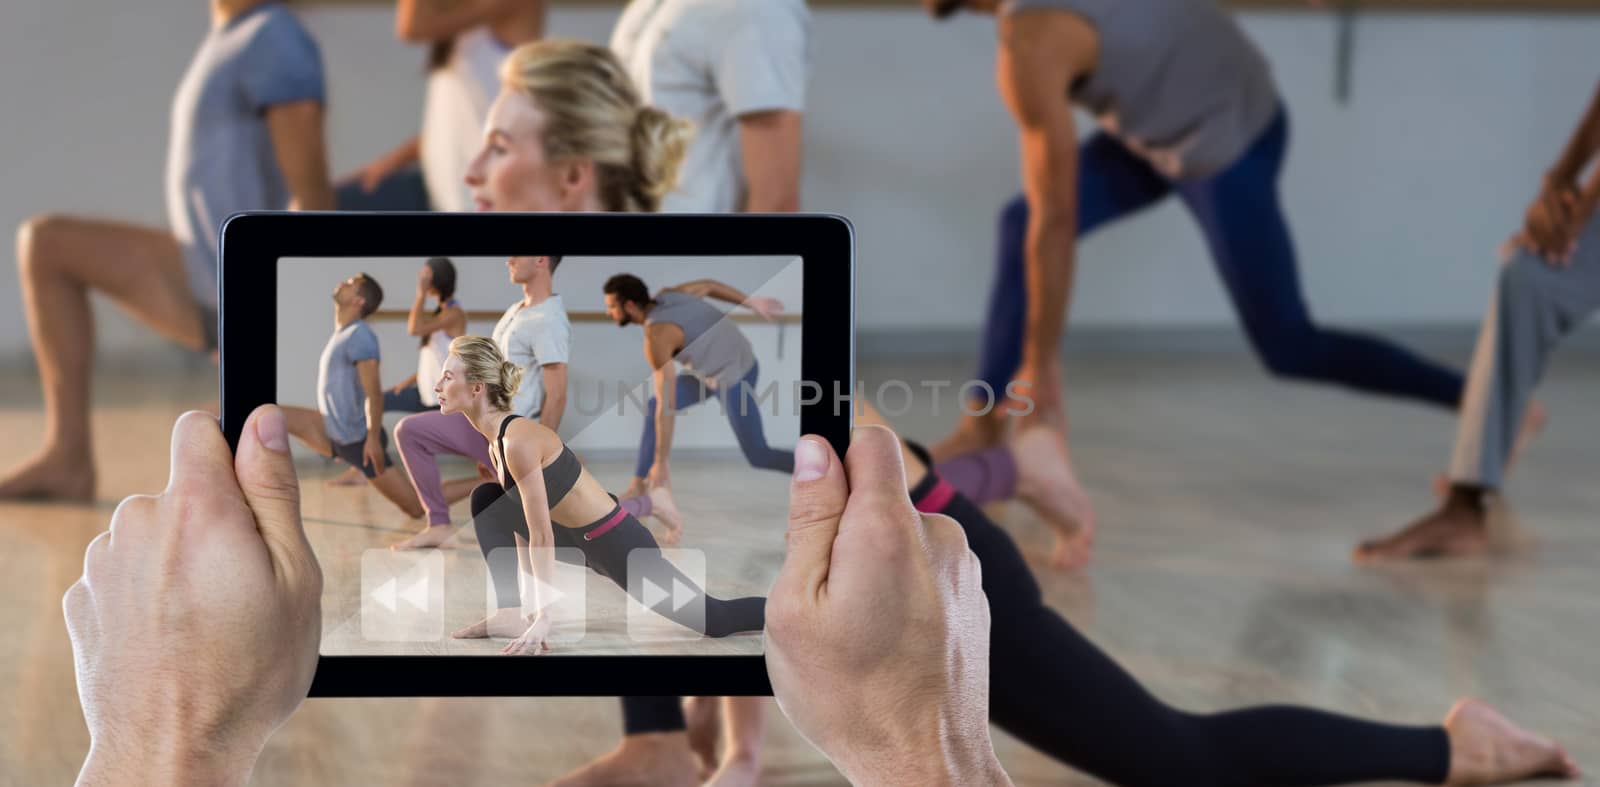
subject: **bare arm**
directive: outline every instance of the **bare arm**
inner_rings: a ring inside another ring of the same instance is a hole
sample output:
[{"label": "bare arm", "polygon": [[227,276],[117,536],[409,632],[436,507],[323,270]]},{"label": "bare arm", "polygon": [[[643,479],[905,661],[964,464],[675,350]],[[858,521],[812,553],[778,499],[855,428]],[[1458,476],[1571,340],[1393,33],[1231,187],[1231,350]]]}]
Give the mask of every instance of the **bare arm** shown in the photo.
[{"label": "bare arm", "polygon": [[998,86],[1020,130],[1023,183],[1030,210],[1025,251],[1028,294],[1024,366],[1035,366],[1055,358],[1069,302],[1075,269],[1077,194],[1077,139],[1067,93],[1074,79],[1093,65],[1097,43],[1087,23],[1072,14],[1053,11],[1026,11],[1004,17],[1001,24],[1001,44],[997,70]]},{"label": "bare arm", "polygon": [[377,359],[360,360],[356,364],[358,375],[365,397],[367,425],[367,433],[364,443],[363,458],[371,463],[375,472],[383,472],[383,458],[382,439],[383,391],[381,387],[379,364]]},{"label": "bare arm", "polygon": [[488,23],[523,3],[538,2],[542,7],[542,0],[399,0],[396,9],[396,36],[405,42],[426,43],[447,39],[473,27]]},{"label": "bare arm", "polygon": [[568,369],[566,363],[543,364],[541,372],[545,398],[542,405],[539,422],[553,431],[557,431],[561,422],[567,398]]},{"label": "bare arm", "polygon": [[[1557,184],[1575,184],[1600,148],[1600,87],[1598,87],[1588,107],[1559,158],[1547,175],[1547,179]],[[1595,186],[1595,178],[1590,178],[1589,186]]]},{"label": "bare arm", "polygon": [[[414,301],[408,316],[407,334],[417,337],[425,336],[442,329],[454,336],[458,336],[464,333],[465,313],[459,306],[446,307],[437,314],[431,314],[424,311],[425,297],[419,294]],[[460,329],[453,332],[452,329]]]},{"label": "bare arm", "polygon": [[651,367],[656,400],[656,441],[654,462],[652,469],[652,476],[665,476],[673,438],[676,407],[675,399],[676,365],[673,360],[673,352],[682,342],[682,330],[673,325],[652,325],[647,328],[645,354]]},{"label": "bare arm", "polygon": [[666,291],[680,292],[702,298],[709,297],[736,305],[744,304],[749,297],[741,291],[717,280],[707,279],[701,279],[688,282],[666,288]]},{"label": "bare arm", "polygon": [[265,115],[278,166],[291,195],[290,208],[296,210],[328,210],[334,207],[333,192],[329,177],[323,127],[324,111],[320,101],[305,100],[270,106]]},{"label": "bare arm", "polygon": [[802,155],[802,113],[790,110],[774,110],[743,115],[738,118],[743,170],[748,190],[744,211],[755,213],[792,212],[800,210],[800,186]]},{"label": "bare arm", "polygon": [[533,577],[534,608],[543,616],[547,601],[541,598],[541,586],[554,584],[553,534],[547,494],[542,475],[542,462],[535,430],[529,425],[513,422],[505,441],[506,472],[515,480],[522,502],[525,520],[528,526],[529,540],[528,548]]},{"label": "bare arm", "polygon": [[417,375],[413,373],[390,389],[391,390],[398,393],[400,391],[417,384]]}]

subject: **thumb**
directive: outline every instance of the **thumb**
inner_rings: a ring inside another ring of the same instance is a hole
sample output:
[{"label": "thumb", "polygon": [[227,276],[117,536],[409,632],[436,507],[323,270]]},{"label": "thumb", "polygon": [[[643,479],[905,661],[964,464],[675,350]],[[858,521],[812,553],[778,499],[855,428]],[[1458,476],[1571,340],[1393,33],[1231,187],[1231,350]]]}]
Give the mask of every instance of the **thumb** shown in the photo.
[{"label": "thumb", "polygon": [[787,534],[787,552],[774,588],[774,595],[798,594],[813,597],[827,581],[833,544],[848,497],[848,488],[843,465],[828,442],[818,436],[804,436],[796,445]]},{"label": "thumb", "polygon": [[276,564],[281,567],[297,565],[310,558],[310,547],[302,525],[299,487],[288,444],[288,437],[284,415],[276,406],[268,404],[257,408],[247,420],[241,433],[235,460],[236,476],[247,503],[254,513],[258,529]]}]

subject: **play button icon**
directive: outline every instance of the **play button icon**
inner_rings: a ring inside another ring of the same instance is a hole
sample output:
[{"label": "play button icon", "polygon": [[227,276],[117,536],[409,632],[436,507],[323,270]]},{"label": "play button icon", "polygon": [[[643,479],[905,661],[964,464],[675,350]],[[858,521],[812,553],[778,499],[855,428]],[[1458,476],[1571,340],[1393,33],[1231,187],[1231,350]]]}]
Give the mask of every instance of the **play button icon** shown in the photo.
[{"label": "play button icon", "polygon": [[586,597],[588,574],[582,550],[567,547],[547,548],[550,553],[537,563],[553,568],[553,575],[536,578],[532,572],[534,562],[527,547],[499,547],[491,550],[486,559],[486,615],[492,615],[503,606],[518,605],[523,615],[549,614],[556,624],[548,639],[551,644],[575,644],[584,638],[587,620]]},{"label": "play button icon", "polygon": [[704,593],[705,555],[698,550],[674,549],[634,549],[628,555],[629,596],[628,623],[630,638],[640,642],[668,641],[700,638],[705,630],[705,597]]}]

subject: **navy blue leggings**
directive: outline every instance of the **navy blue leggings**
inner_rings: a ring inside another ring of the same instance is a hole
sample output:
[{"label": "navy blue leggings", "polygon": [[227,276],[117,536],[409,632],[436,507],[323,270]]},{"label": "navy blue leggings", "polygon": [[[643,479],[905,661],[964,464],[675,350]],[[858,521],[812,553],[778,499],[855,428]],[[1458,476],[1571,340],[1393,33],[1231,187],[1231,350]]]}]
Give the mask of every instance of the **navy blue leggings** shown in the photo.
[{"label": "navy blue leggings", "polygon": [[[771,448],[765,439],[760,404],[756,399],[759,368],[757,363],[734,385],[712,393],[695,375],[681,374],[676,378],[675,409],[681,411],[712,396],[719,399],[742,452],[752,467],[788,472],[793,471],[793,452]],[[656,421],[657,399],[652,396],[647,405],[635,473],[636,477],[645,478],[652,469],[656,447]]]},{"label": "navy blue leggings", "polygon": [[[1314,324],[1303,298],[1292,239],[1280,208],[1277,185],[1289,137],[1287,114],[1281,107],[1275,119],[1239,160],[1217,175],[1194,181],[1170,181],[1105,133],[1094,134],[1080,149],[1078,234],[1080,238],[1105,224],[1147,207],[1175,191],[1202,229],[1216,267],[1253,348],[1271,373],[1282,377],[1342,384],[1360,390],[1415,399],[1454,409],[1460,402],[1464,383],[1460,373],[1423,359],[1389,342],[1358,334],[1322,328]],[[1003,209],[999,224],[1000,241],[977,377],[1001,392],[1020,366],[1026,316],[1025,241],[1029,206],[1020,194]]]}]

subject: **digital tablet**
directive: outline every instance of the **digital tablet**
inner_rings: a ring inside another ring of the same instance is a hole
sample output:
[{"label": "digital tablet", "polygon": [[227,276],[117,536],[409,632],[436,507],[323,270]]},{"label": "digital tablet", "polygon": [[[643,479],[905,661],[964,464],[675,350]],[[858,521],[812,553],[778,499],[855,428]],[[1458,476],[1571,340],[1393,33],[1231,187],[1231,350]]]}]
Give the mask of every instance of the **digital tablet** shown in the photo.
[{"label": "digital tablet", "polygon": [[[246,213],[229,218],[222,230],[219,334],[223,430],[234,447],[249,412],[266,402],[285,408],[299,478],[305,527],[324,576],[321,647],[311,696],[742,695],[771,693],[763,661],[762,609],[783,558],[792,450],[801,434],[818,434],[845,453],[853,397],[853,235],[847,220],[825,215],[747,216],[572,214]],[[504,468],[506,452],[540,461],[538,507]],[[532,620],[547,624],[546,653],[511,656]],[[503,361],[504,376],[470,378],[467,357]]]}]

